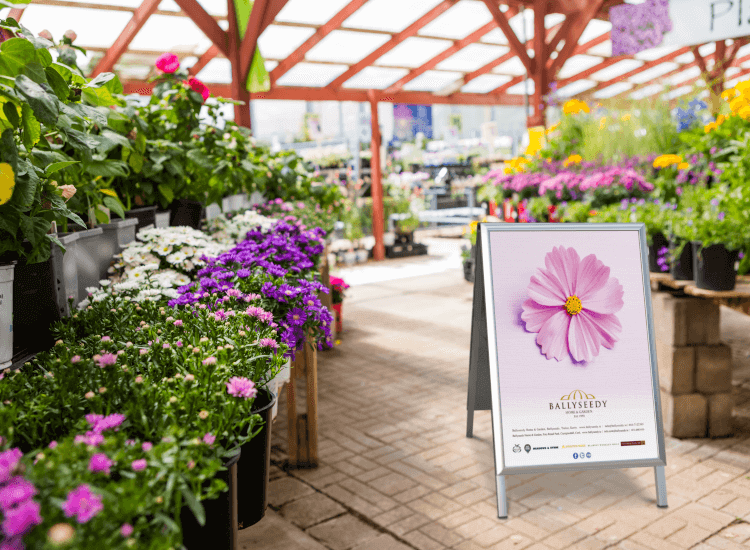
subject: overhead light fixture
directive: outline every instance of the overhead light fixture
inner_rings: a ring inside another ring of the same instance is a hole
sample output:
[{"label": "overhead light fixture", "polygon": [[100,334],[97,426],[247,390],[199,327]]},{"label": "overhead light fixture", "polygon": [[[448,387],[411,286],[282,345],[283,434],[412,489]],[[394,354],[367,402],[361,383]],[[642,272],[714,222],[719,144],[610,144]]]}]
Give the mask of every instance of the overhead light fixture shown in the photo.
[{"label": "overhead light fixture", "polygon": [[434,91],[435,95],[442,96],[447,96],[457,92],[463,87],[465,83],[464,78],[461,78],[453,82],[447,86],[435,92]]}]

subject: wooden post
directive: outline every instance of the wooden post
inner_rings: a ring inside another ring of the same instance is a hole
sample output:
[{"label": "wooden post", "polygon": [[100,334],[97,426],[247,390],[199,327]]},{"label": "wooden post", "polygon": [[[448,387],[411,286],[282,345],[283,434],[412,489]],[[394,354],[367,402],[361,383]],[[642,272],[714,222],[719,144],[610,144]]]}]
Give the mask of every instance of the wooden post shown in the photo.
[{"label": "wooden post", "polygon": [[295,358],[292,369],[291,377],[287,384],[287,407],[288,433],[287,437],[288,443],[288,457],[289,465],[296,466],[298,454],[298,440],[297,419],[296,400],[295,389],[296,369],[297,363]]},{"label": "wooden post", "polygon": [[312,345],[306,345],[305,350],[307,377],[307,415],[306,419],[307,437],[307,463],[311,466],[318,466],[318,424],[317,401],[318,392],[317,385],[317,349]]},{"label": "wooden post", "polygon": [[547,68],[547,46],[545,41],[546,31],[544,22],[547,4],[546,0],[536,0],[534,4],[534,38],[533,38],[535,57],[534,56],[533,71],[534,90],[532,102],[533,113],[529,118],[527,123],[528,127],[540,126],[545,126],[545,97],[549,90],[549,76]]},{"label": "wooden post", "polygon": [[371,178],[372,182],[371,187],[371,192],[373,204],[372,209],[373,223],[373,233],[376,241],[373,254],[375,261],[385,260],[385,252],[383,235],[384,228],[383,190],[382,186],[380,166],[380,148],[381,138],[379,126],[378,111],[378,103],[374,90],[369,90],[368,94],[371,110],[371,125],[372,129],[371,152]]},{"label": "wooden post", "polygon": [[237,463],[236,463],[229,467],[230,479],[230,503],[231,525],[231,546],[230,550],[240,550],[239,539],[238,510],[238,500]]}]

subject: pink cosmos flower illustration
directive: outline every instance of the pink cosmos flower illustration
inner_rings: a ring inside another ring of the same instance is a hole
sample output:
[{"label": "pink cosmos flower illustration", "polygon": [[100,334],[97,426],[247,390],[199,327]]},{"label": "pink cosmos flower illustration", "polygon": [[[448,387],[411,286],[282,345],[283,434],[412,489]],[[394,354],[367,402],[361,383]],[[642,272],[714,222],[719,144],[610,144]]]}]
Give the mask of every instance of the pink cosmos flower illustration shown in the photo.
[{"label": "pink cosmos flower illustration", "polygon": [[535,276],[531,277],[528,289],[529,298],[523,304],[521,318],[530,332],[538,333],[536,340],[547,359],[561,360],[567,352],[577,362],[590,361],[599,354],[601,345],[611,350],[623,327],[615,315],[623,306],[623,288],[617,279],[610,276],[610,270],[592,253],[581,260],[574,248],[554,247],[545,257],[545,268],[540,268]]}]

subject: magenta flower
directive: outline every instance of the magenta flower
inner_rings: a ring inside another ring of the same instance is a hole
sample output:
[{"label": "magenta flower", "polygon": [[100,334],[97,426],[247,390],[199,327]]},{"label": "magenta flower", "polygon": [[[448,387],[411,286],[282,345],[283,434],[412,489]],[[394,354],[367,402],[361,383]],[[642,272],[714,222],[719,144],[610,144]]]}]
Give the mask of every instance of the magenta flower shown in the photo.
[{"label": "magenta flower", "polygon": [[27,500],[18,505],[3,511],[4,517],[2,524],[2,530],[5,536],[11,538],[25,534],[36,525],[43,523],[40,514],[41,505],[33,500]]},{"label": "magenta flower", "polygon": [[170,53],[162,53],[157,59],[155,63],[156,68],[165,73],[170,74],[176,72],[179,68],[180,64],[177,55]]},{"label": "magenta flower", "polygon": [[114,462],[108,458],[106,454],[102,453],[97,453],[92,456],[88,468],[92,473],[102,472],[106,475],[110,475],[110,469]]},{"label": "magenta flower", "polygon": [[144,452],[148,452],[149,451],[153,448],[153,444],[150,442],[144,442],[142,445],[142,449]]},{"label": "magenta flower", "polygon": [[215,365],[217,361],[216,357],[212,356],[209,357],[202,361],[202,364],[205,366],[211,365]]},{"label": "magenta flower", "polygon": [[174,326],[179,327],[183,326],[183,321],[178,319],[179,320],[174,321]]},{"label": "magenta flower", "polygon": [[81,357],[80,355],[76,355],[71,358],[71,363],[74,364],[78,363],[81,359]]},{"label": "magenta flower", "polygon": [[6,485],[0,489],[0,507],[5,514],[11,507],[30,499],[37,494],[37,490],[32,483],[20,476],[16,476]]},{"label": "magenta flower", "polygon": [[237,397],[242,397],[246,399],[255,397],[257,393],[254,382],[244,377],[232,377],[227,384],[227,392],[231,395]]},{"label": "magenta flower", "polygon": [[131,536],[134,531],[133,525],[126,523],[121,526],[120,531],[121,535],[125,538],[127,538]]},{"label": "magenta flower", "polygon": [[87,484],[82,484],[76,489],[68,493],[66,500],[62,505],[62,508],[66,517],[76,517],[78,523],[83,524],[87,522],[103,510],[102,497],[92,492]]},{"label": "magenta flower", "polygon": [[545,269],[539,268],[536,276],[532,276],[528,288],[529,298],[523,304],[521,317],[528,331],[538,333],[536,340],[547,359],[561,360],[567,351],[575,361],[590,361],[599,354],[600,346],[611,349],[617,340],[622,327],[615,314],[623,307],[623,289],[617,279],[610,277],[610,270],[592,254],[581,260],[574,248],[554,247],[545,257]]},{"label": "magenta flower", "polygon": [[147,461],[144,459],[136,459],[138,460],[134,460],[131,464],[131,468],[135,471],[141,471],[147,468]]},{"label": "magenta flower", "polygon": [[277,341],[271,338],[261,338],[258,343],[262,347],[268,347],[274,349],[278,349],[278,345]]},{"label": "magenta flower", "polygon": [[203,442],[206,444],[210,446],[215,442],[216,438],[216,436],[215,436],[210,433],[206,433],[203,438]]}]

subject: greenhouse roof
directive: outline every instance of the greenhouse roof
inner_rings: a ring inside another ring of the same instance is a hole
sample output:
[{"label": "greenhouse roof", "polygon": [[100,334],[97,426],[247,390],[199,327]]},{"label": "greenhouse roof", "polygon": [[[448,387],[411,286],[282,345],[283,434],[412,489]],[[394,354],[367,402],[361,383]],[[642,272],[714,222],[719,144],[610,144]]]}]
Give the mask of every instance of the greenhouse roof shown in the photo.
[{"label": "greenhouse roof", "polygon": [[[525,94],[534,94],[534,81],[525,74],[534,54],[534,17],[529,2],[486,0],[255,0],[264,13],[251,18],[247,34],[255,36],[271,80],[270,92],[252,94],[251,98],[366,101],[370,99],[408,103],[523,104]],[[111,70],[118,72],[127,92],[148,93],[155,60],[163,52],[172,52],[217,95],[233,97],[228,5],[226,0],[36,0],[23,10],[15,9],[10,13],[35,34],[47,28],[57,40],[70,28],[78,34],[75,44],[88,51],[80,56],[79,65],[91,74]],[[713,62],[714,44],[701,45],[698,58],[691,47],[655,48],[630,56],[612,57],[608,9],[622,0],[587,2],[580,0],[556,0],[544,21],[551,65],[559,55],[565,62],[557,67],[556,90],[560,97],[580,95],[596,99],[620,96],[642,98],[668,91],[669,99],[690,92]],[[726,79],[737,79],[750,72],[750,45],[728,42],[733,57]],[[596,4],[599,9],[583,25],[576,9]],[[253,50],[243,43],[240,53],[248,60]],[[0,12],[6,18],[10,11],[7,7]],[[576,37],[575,46],[565,44]]]}]

